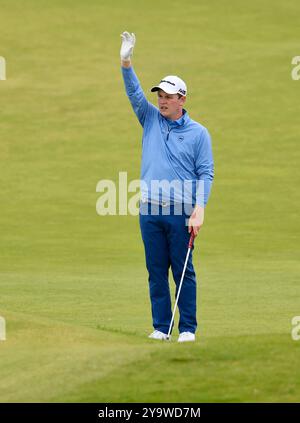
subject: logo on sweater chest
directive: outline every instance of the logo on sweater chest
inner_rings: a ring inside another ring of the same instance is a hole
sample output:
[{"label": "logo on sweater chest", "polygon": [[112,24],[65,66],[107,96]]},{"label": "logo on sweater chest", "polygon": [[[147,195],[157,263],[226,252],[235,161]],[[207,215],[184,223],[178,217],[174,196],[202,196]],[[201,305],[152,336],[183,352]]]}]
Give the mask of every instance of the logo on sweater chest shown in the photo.
[{"label": "logo on sweater chest", "polygon": [[181,136],[178,137],[178,141],[181,142],[183,142],[184,138],[185,137],[181,135]]}]

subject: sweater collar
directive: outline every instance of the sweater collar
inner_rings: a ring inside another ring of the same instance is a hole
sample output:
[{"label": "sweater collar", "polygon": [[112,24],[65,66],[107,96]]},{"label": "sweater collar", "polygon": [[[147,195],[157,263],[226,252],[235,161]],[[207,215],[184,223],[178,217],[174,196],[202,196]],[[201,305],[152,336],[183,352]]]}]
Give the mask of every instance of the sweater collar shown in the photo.
[{"label": "sweater collar", "polygon": [[182,126],[187,123],[187,122],[189,118],[188,112],[184,109],[183,110],[183,114],[179,119],[175,120],[171,120],[167,118],[164,118],[168,123],[171,126]]}]

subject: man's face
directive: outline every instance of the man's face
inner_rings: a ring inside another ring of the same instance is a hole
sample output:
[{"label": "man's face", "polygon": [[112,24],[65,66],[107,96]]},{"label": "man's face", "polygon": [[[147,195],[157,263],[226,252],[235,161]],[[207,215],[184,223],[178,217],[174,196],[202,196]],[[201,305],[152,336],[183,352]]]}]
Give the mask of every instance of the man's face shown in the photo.
[{"label": "man's face", "polygon": [[179,98],[178,94],[168,94],[162,90],[160,88],[158,91],[158,105],[160,113],[165,117],[172,120],[175,120],[180,118],[182,114],[182,110],[186,97],[183,96]]}]

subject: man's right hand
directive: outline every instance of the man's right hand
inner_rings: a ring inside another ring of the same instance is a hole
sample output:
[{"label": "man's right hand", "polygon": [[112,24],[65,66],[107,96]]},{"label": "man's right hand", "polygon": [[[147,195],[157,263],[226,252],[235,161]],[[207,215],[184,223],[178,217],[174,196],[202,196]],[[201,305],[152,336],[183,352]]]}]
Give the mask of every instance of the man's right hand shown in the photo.
[{"label": "man's right hand", "polygon": [[122,63],[125,62],[130,63],[132,54],[133,54],[133,50],[135,45],[136,40],[135,35],[134,33],[130,34],[130,33],[126,31],[121,34],[122,42],[120,53]]}]

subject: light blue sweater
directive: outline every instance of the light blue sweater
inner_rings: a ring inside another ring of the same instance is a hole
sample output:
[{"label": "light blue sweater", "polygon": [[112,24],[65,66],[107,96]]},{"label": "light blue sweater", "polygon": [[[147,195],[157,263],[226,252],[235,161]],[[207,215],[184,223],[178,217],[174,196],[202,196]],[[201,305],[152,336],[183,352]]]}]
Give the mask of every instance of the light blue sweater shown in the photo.
[{"label": "light blue sweater", "polygon": [[187,203],[193,205],[197,204],[203,207],[207,204],[214,175],[214,166],[210,136],[208,131],[205,127],[191,119],[185,109],[182,118],[175,121],[167,119],[161,115],[157,107],[147,101],[134,70],[132,66],[128,68],[121,67],[127,94],[136,115],[143,128],[141,176],[141,197],[148,200],[171,203],[176,202]]}]

